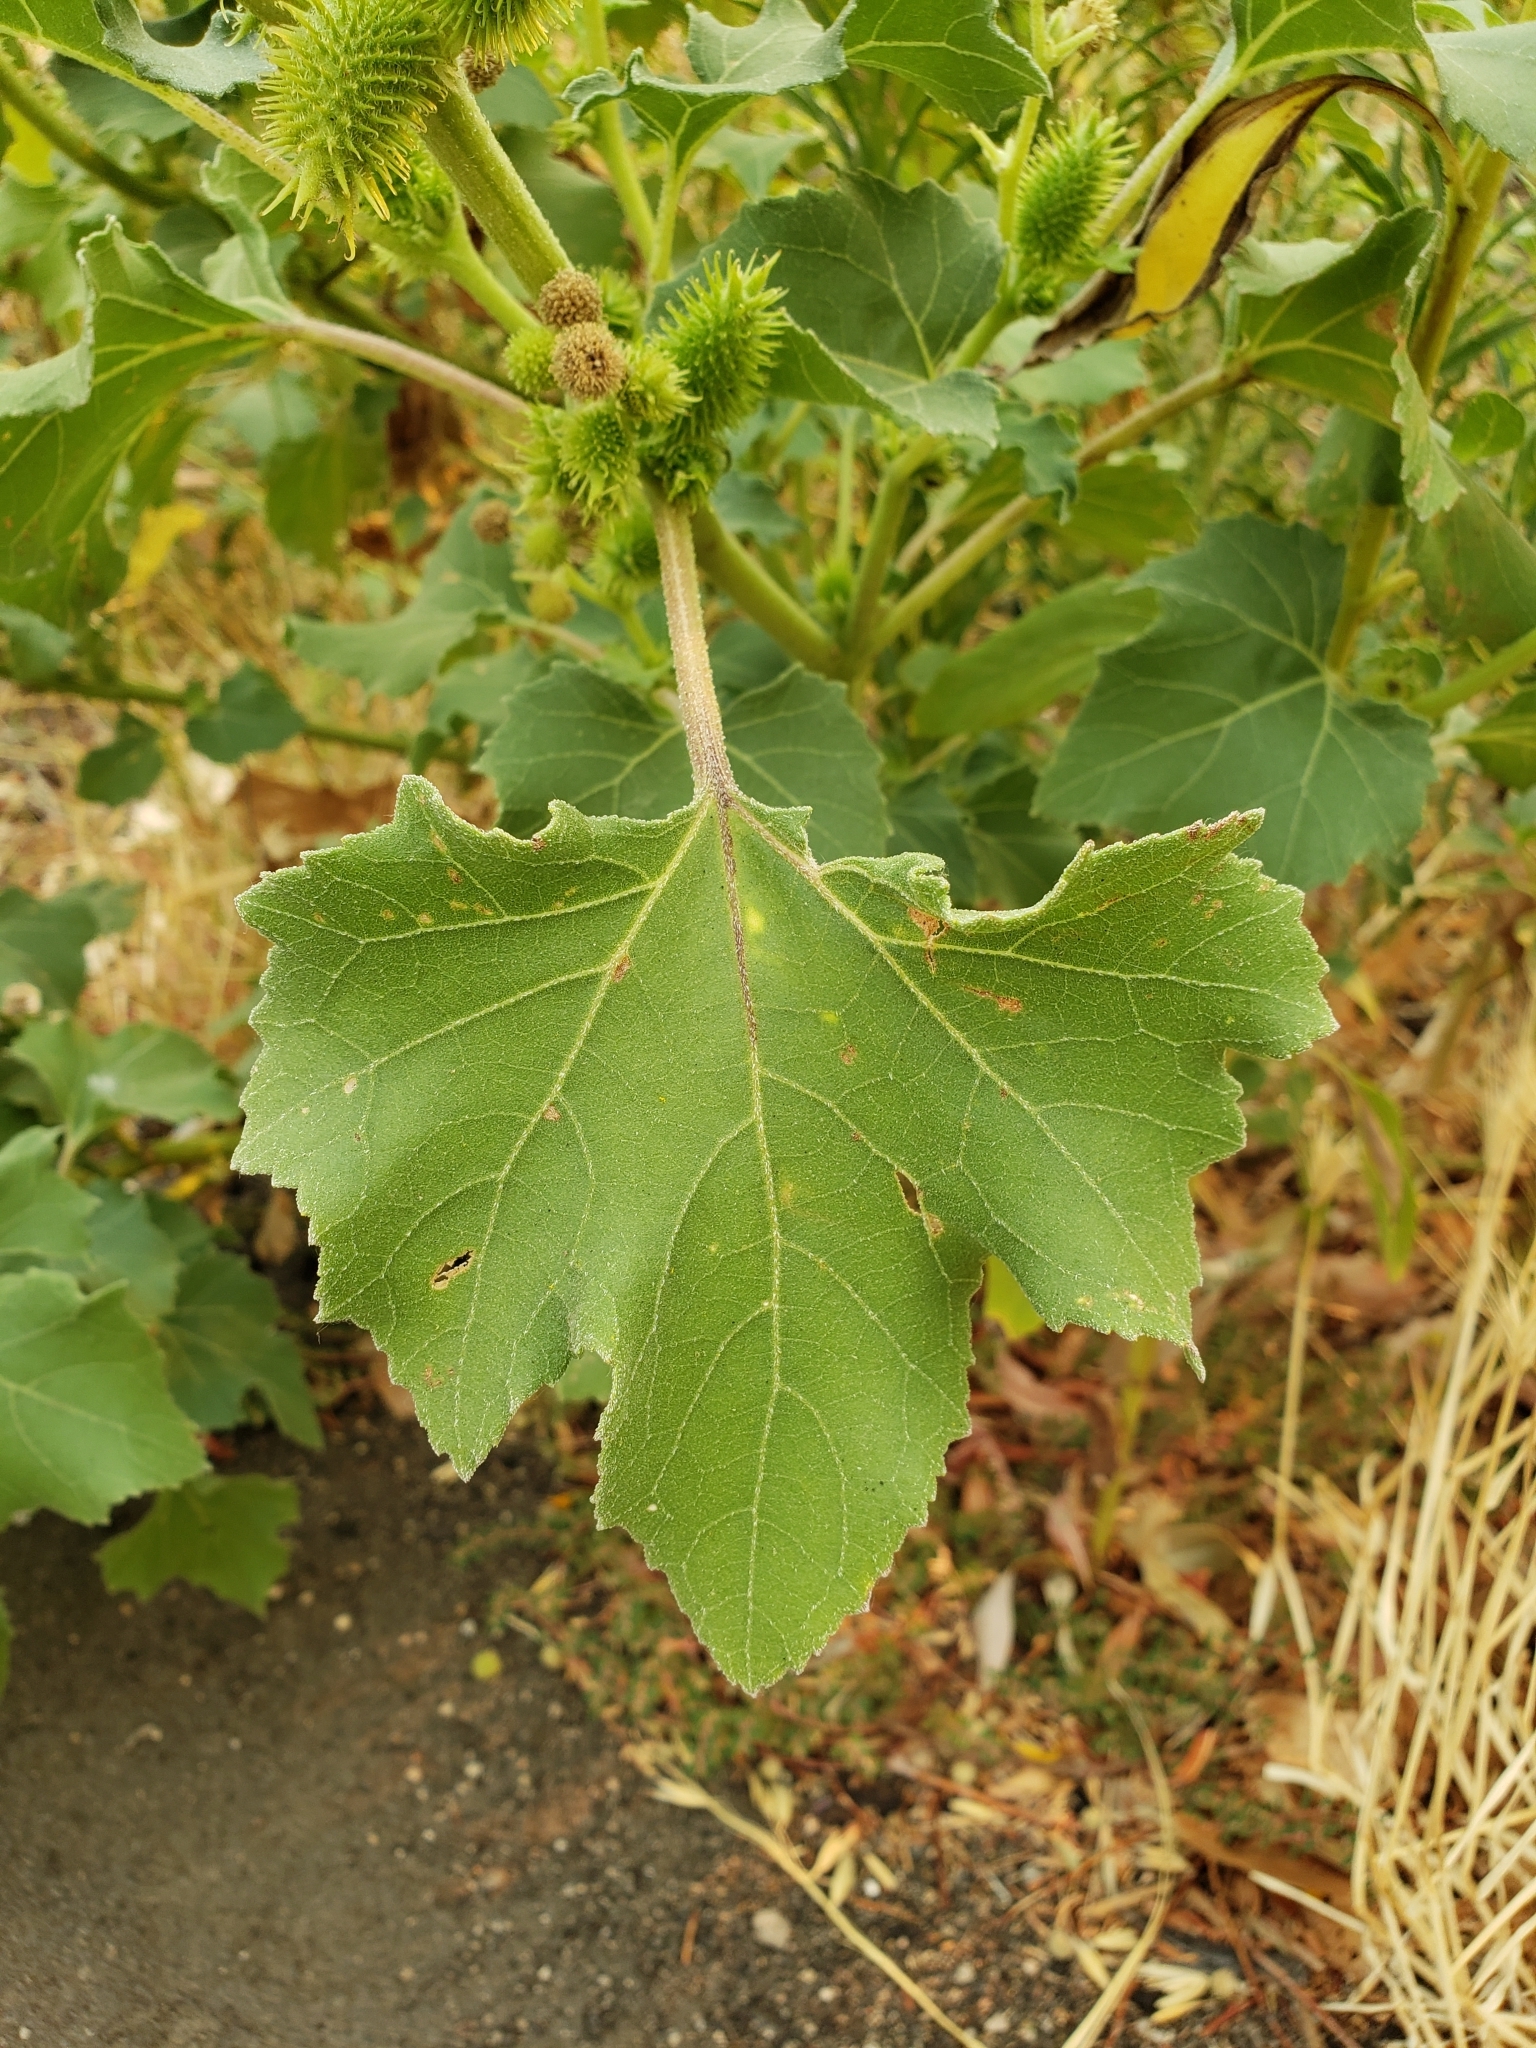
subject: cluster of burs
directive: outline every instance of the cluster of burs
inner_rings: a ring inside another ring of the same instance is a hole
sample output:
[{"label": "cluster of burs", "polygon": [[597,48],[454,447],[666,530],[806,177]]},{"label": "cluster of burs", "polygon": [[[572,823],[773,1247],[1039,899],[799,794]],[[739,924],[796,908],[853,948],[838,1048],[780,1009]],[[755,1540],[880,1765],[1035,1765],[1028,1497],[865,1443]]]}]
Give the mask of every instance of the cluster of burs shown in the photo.
[{"label": "cluster of burs", "polygon": [[[518,537],[529,569],[551,571],[564,560],[574,537],[600,528],[609,574],[621,584],[632,571],[644,579],[651,524],[640,511],[642,483],[683,504],[705,498],[726,466],[725,438],[762,399],[783,322],[765,265],[745,270],[733,260],[712,264],[678,289],[646,333],[646,304],[630,280],[567,269],[544,281],[535,313],[506,348],[507,380],[531,403],[527,463],[530,520]],[[264,133],[296,168],[290,198],[301,216],[320,206],[351,236],[365,208],[386,225],[378,253],[406,274],[431,274],[434,257],[463,226],[459,194],[423,144],[424,131],[461,71],[482,86],[510,56],[539,48],[566,10],[563,0],[317,0],[281,12],[267,0],[261,6],[274,65],[259,106]]]}]

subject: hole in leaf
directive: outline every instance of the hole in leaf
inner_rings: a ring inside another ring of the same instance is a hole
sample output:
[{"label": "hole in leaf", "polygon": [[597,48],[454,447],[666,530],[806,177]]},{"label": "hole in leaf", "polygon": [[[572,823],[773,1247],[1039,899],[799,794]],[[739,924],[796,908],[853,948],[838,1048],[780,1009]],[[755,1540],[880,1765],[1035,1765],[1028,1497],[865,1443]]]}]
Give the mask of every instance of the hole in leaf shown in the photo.
[{"label": "hole in leaf", "polygon": [[453,1279],[469,1267],[475,1256],[474,1250],[468,1249],[444,1262],[433,1275],[430,1284],[432,1289],[440,1291],[448,1286]]}]

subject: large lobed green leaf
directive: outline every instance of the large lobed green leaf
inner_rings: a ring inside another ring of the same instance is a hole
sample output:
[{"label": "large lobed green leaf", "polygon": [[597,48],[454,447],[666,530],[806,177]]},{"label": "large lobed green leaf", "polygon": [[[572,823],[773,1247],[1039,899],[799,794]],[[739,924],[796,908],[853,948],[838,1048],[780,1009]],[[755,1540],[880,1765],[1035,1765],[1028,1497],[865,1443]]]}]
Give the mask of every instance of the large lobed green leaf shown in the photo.
[{"label": "large lobed green leaf", "polygon": [[66,620],[75,608],[107,597],[121,574],[124,560],[105,537],[100,516],[122,458],[154,414],[200,374],[248,353],[261,332],[248,312],[214,297],[182,275],[156,247],[130,244],[115,221],[81,243],[80,258],[90,292],[85,332],[72,350],[0,378],[0,595],[48,619]]},{"label": "large lobed green leaf", "polygon": [[232,1122],[238,1111],[236,1095],[212,1056],[185,1034],[150,1024],[129,1025],[106,1037],[96,1036],[72,1018],[39,1020],[28,1025],[9,1048],[12,1059],[27,1072],[9,1088],[10,1099],[27,1103],[49,1122],[63,1123],[72,1153],[124,1115],[146,1116],[172,1124],[194,1116]]},{"label": "large lobed green leaf", "polygon": [[645,125],[668,142],[679,161],[687,161],[702,143],[754,97],[781,93],[834,78],[845,69],[842,19],[825,28],[796,0],[766,0],[756,19],[744,26],[728,27],[707,11],[689,6],[688,56],[697,78],[687,81],[653,73],[638,50],[633,51],[622,79],[602,71],[573,80],[564,95],[578,113],[603,100],[626,97]]},{"label": "large lobed green leaf", "polygon": [[1084,694],[1093,682],[1101,655],[1134,639],[1152,625],[1159,604],[1155,592],[1097,577],[1066,590],[1030,610],[982,642],[945,663],[933,677],[911,716],[915,732],[937,736],[1018,724],[1037,715],[1064,693]]},{"label": "large lobed green leaf", "polygon": [[360,679],[368,690],[391,696],[409,695],[424,684],[454,650],[473,640],[482,623],[525,614],[506,542],[490,544],[476,538],[472,516],[487,494],[479,492],[462,504],[425,563],[420,587],[402,610],[388,619],[350,624],[291,617],[288,640],[303,660]]},{"label": "large lobed green leaf", "polygon": [[96,1205],[92,1197],[56,1171],[60,1132],[36,1126],[18,1132],[0,1147],[0,1272],[11,1272],[87,1256],[90,1246],[89,1220]]},{"label": "large lobed green leaf", "polygon": [[271,69],[258,37],[237,37],[234,11],[214,10],[202,37],[193,43],[163,40],[153,32],[166,24],[146,24],[132,0],[0,0],[0,29],[43,43],[77,60],[128,81],[148,80],[206,98],[219,98],[243,84],[258,82]]},{"label": "large lobed green leaf", "polygon": [[1243,1137],[1223,1046],[1279,1056],[1330,1027],[1296,896],[1237,855],[1254,817],[1081,855],[1036,910],[1009,914],[954,912],[941,867],[926,855],[815,865],[795,814],[704,798],[658,822],[585,818],[562,804],[532,842],[474,830],[411,777],[390,823],[262,881],[241,904],[274,946],[254,1022],[262,1038],[237,1165],[294,1187],[321,1250],[321,1314],[372,1329],[438,1445],[467,1473],[501,1436],[511,1409],[587,1349],[613,1361],[597,1510],[636,1532],[729,1676],[757,1688],[803,1660],[858,1606],[929,1499],[948,1442],[965,1427],[968,1309],[984,1250],[1003,1257],[1045,1317],[1190,1342],[1188,1295],[1198,1278],[1187,1177]]},{"label": "large lobed green leaf", "polygon": [[1536,628],[1536,549],[1480,483],[1473,482],[1448,510],[1428,522],[1412,522],[1408,535],[1409,556],[1422,581],[1428,610],[1439,630],[1453,641],[1480,640],[1490,651],[1509,644]]},{"label": "large lobed green leaf", "polygon": [[774,388],[780,395],[825,404],[875,407],[930,431],[996,440],[996,398],[988,380],[973,369],[943,371],[944,361],[991,305],[1004,255],[995,225],[972,217],[960,200],[929,181],[904,191],[867,172],[853,172],[828,191],[809,188],[746,207],[712,249],[749,261],[770,257],[791,325],[775,365]]},{"label": "large lobed green leaf", "polygon": [[254,1388],[278,1427],[292,1439],[315,1449],[322,1442],[298,1352],[292,1340],[273,1325],[280,1307],[271,1283],[236,1255],[210,1248],[198,1253],[181,1266],[174,1304],[159,1326],[170,1390],[181,1407],[202,1429],[225,1429],[244,1419],[246,1393]]},{"label": "large lobed green leaf", "polygon": [[843,45],[848,62],[887,71],[922,86],[938,103],[976,124],[991,129],[1024,99],[1049,94],[1050,82],[1032,56],[998,29],[996,0],[892,0],[856,0],[844,18]]},{"label": "large lobed green leaf", "polygon": [[50,898],[38,899],[19,887],[0,888],[0,998],[17,983],[35,987],[46,1009],[72,1009],[85,983],[85,947],[103,932],[120,926],[103,922],[99,897],[88,887],[72,889]]},{"label": "large lobed green leaf", "polygon": [[1450,34],[1436,34],[1426,38],[1438,70],[1449,113],[1470,126],[1501,151],[1520,163],[1536,157],[1536,21],[1526,21]]},{"label": "large lobed green leaf", "polygon": [[299,1518],[298,1492],[292,1483],[258,1475],[222,1476],[210,1474],[159,1494],[135,1526],[109,1540],[96,1552],[106,1589],[112,1593],[127,1591],[146,1601],[174,1578],[199,1586],[264,1617],[273,1585],[287,1567],[289,1547],[277,1533]]},{"label": "large lobed green leaf", "polygon": [[1342,586],[1343,550],[1310,529],[1243,517],[1210,525],[1193,550],[1140,571],[1135,582],[1160,594],[1160,619],[1144,636],[1104,657],[1099,677],[1042,776],[1038,806],[1045,815],[1069,821],[1156,831],[1231,808],[1265,807],[1255,846],[1272,873],[1302,889],[1343,875],[1368,853],[1397,851],[1417,827],[1432,766],[1428,726],[1396,705],[1344,696],[1326,677],[1325,656]]},{"label": "large lobed green leaf", "polygon": [[1394,343],[1374,309],[1403,292],[1436,226],[1435,217],[1428,209],[1411,209],[1376,222],[1350,253],[1294,287],[1280,293],[1243,291],[1238,316],[1238,351],[1263,378],[1323,398],[1383,424],[1392,423],[1401,388],[1394,364]]},{"label": "large lobed green leaf", "polygon": [[204,1470],[204,1459],[190,1424],[167,1391],[161,1359],[148,1334],[126,1307],[120,1286],[83,1297],[72,1278],[58,1272],[36,1270],[0,1278],[0,1525],[17,1512],[43,1507],[82,1522],[101,1522],[118,1501],[152,1488],[177,1485]]},{"label": "large lobed green leaf", "polygon": [[1370,50],[1423,51],[1425,41],[1416,23],[1413,0],[1233,0],[1232,13],[1237,69],[1243,73],[1303,58]]},{"label": "large lobed green leaf", "polygon": [[[542,824],[551,798],[593,815],[659,818],[687,804],[693,791],[685,737],[678,720],[622,684],[591,670],[563,663],[506,699],[505,714],[477,763],[494,780],[508,829],[531,830]],[[775,807],[812,807],[812,848],[822,860],[884,850],[888,825],[878,779],[879,756],[841,688],[796,666],[759,689],[732,694],[724,706],[723,721],[734,772],[748,796]]]}]

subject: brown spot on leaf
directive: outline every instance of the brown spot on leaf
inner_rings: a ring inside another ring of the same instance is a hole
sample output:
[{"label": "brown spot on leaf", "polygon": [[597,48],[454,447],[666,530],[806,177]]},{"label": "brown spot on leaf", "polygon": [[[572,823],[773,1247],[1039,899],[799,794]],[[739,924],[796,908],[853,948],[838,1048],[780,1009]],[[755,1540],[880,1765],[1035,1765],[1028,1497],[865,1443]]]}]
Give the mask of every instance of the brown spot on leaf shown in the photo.
[{"label": "brown spot on leaf", "polygon": [[943,920],[914,906],[909,906],[907,912],[908,917],[925,936],[925,957],[930,973],[936,973],[936,961],[934,949],[934,941],[945,929]]},{"label": "brown spot on leaf", "polygon": [[1022,1001],[1018,998],[1010,995],[1000,995],[988,989],[966,984],[966,992],[996,1005],[1003,1015],[1016,1015],[1021,1013],[1023,1009]]},{"label": "brown spot on leaf", "polygon": [[857,1060],[857,1047],[850,1043],[844,1046],[839,1053],[840,1060],[846,1066],[851,1066]]},{"label": "brown spot on leaf", "polygon": [[542,1119],[554,1122],[560,1120],[561,1112],[552,1105],[547,1105],[541,1113]]},{"label": "brown spot on leaf", "polygon": [[621,982],[630,970],[632,963],[627,955],[620,958],[613,968],[611,980],[615,983]]}]

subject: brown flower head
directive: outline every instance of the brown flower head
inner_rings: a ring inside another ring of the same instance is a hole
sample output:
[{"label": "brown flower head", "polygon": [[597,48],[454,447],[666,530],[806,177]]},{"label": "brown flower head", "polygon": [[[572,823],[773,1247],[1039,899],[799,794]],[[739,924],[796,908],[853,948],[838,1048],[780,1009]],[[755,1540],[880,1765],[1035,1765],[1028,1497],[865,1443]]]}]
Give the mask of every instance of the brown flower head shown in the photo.
[{"label": "brown flower head", "polygon": [[538,315],[548,326],[559,329],[602,321],[604,314],[602,292],[597,280],[586,272],[567,268],[550,277],[543,286],[537,304]]},{"label": "brown flower head", "polygon": [[593,320],[566,327],[555,342],[551,365],[553,377],[561,389],[582,400],[595,400],[610,397],[622,388],[629,374],[626,354],[605,326]]}]

